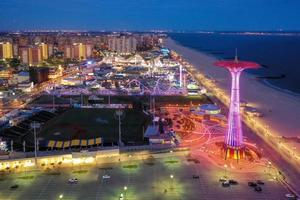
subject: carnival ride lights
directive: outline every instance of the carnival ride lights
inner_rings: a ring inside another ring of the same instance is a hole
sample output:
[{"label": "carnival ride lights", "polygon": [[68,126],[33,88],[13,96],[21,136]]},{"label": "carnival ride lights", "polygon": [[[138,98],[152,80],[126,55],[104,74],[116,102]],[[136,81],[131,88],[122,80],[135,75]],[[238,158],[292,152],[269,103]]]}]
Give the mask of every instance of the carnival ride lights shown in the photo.
[{"label": "carnival ride lights", "polygon": [[239,84],[240,76],[243,70],[248,69],[254,69],[259,68],[259,64],[253,62],[243,61],[239,61],[236,55],[235,60],[219,61],[215,63],[216,66],[221,67],[228,69],[231,75],[232,80],[231,89],[231,95],[229,112],[228,119],[228,128],[227,133],[225,139],[225,148],[226,150],[225,159],[229,158],[238,159],[243,158],[245,154],[245,148],[243,144],[243,137],[241,120],[240,113],[240,91]]}]

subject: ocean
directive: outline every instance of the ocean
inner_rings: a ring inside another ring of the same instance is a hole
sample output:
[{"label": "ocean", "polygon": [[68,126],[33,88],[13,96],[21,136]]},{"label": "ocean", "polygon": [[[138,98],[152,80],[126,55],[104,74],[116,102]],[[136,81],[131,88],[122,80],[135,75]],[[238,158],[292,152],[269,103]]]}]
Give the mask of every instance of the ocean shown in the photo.
[{"label": "ocean", "polygon": [[205,33],[170,33],[169,36],[181,45],[209,54],[220,59],[233,59],[235,55],[235,51],[237,48],[239,59],[257,62],[263,66],[257,70],[249,70],[246,72],[254,74],[259,78],[262,78],[263,81],[273,87],[295,95],[300,95],[300,35],[245,35],[237,34]]}]

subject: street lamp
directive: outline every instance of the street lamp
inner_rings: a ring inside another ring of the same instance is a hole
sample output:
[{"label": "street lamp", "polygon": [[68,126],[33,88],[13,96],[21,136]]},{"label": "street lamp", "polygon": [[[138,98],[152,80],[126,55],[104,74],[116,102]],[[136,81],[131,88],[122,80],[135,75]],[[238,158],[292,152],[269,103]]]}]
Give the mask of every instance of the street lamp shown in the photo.
[{"label": "street lamp", "polygon": [[171,189],[173,189],[173,185],[174,175],[172,174],[170,175],[171,181]]},{"label": "street lamp", "polygon": [[228,168],[227,164],[224,164],[224,177],[228,176],[227,175],[227,166]]},{"label": "street lamp", "polygon": [[127,197],[126,193],[127,189],[127,186],[125,185],[123,189],[124,189],[124,196],[126,200]]},{"label": "street lamp", "polygon": [[63,194],[60,194],[59,197],[59,199],[62,199],[63,198]]},{"label": "street lamp", "polygon": [[294,146],[292,147],[293,153],[292,153],[294,157],[295,155],[296,147]]},{"label": "street lamp", "polygon": [[270,176],[271,174],[271,168],[272,164],[269,160],[268,163],[268,172]]}]

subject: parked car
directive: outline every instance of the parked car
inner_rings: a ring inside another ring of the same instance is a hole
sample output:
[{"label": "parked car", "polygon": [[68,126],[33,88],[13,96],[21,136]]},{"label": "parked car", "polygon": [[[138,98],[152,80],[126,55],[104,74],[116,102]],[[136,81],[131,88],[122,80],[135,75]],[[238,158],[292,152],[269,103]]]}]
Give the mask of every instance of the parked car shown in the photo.
[{"label": "parked car", "polygon": [[230,187],[230,185],[229,181],[224,181],[223,183],[222,181],[222,186],[225,187]]},{"label": "parked car", "polygon": [[15,185],[13,185],[9,188],[12,190],[14,190],[18,188],[19,187],[16,183]]},{"label": "parked car", "polygon": [[110,179],[111,176],[109,175],[103,175],[102,178],[105,179]]},{"label": "parked car", "polygon": [[262,190],[263,189],[259,186],[257,186],[253,189],[257,192],[261,192]]},{"label": "parked car", "polygon": [[78,183],[78,179],[76,178],[70,178],[69,180],[68,178],[68,183],[74,184],[72,183]]},{"label": "parked car", "polygon": [[199,175],[193,175],[193,179],[199,179]]},{"label": "parked car", "polygon": [[228,179],[227,178],[223,176],[223,178],[222,176],[219,180],[219,182],[224,182]]},{"label": "parked car", "polygon": [[255,182],[259,185],[264,185],[264,182],[260,180],[258,180]]},{"label": "parked car", "polygon": [[289,194],[285,194],[285,197],[290,200],[296,200],[297,199],[295,195],[288,193]]},{"label": "parked car", "polygon": [[231,185],[237,185],[238,183],[236,180],[230,179],[229,182]]},{"label": "parked car", "polygon": [[248,186],[252,187],[256,187],[258,185],[256,183],[252,182],[248,182]]}]

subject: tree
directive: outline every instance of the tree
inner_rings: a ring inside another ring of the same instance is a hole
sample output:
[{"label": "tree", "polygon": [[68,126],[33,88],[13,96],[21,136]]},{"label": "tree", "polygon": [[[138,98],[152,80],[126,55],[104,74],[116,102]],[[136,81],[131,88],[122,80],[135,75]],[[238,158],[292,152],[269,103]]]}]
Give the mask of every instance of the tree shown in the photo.
[{"label": "tree", "polygon": [[0,66],[5,66],[5,68],[7,64],[5,60],[1,60],[0,58]]},{"label": "tree", "polygon": [[8,60],[9,66],[16,69],[19,65],[20,66],[21,63],[19,59],[15,58],[10,59]]}]

